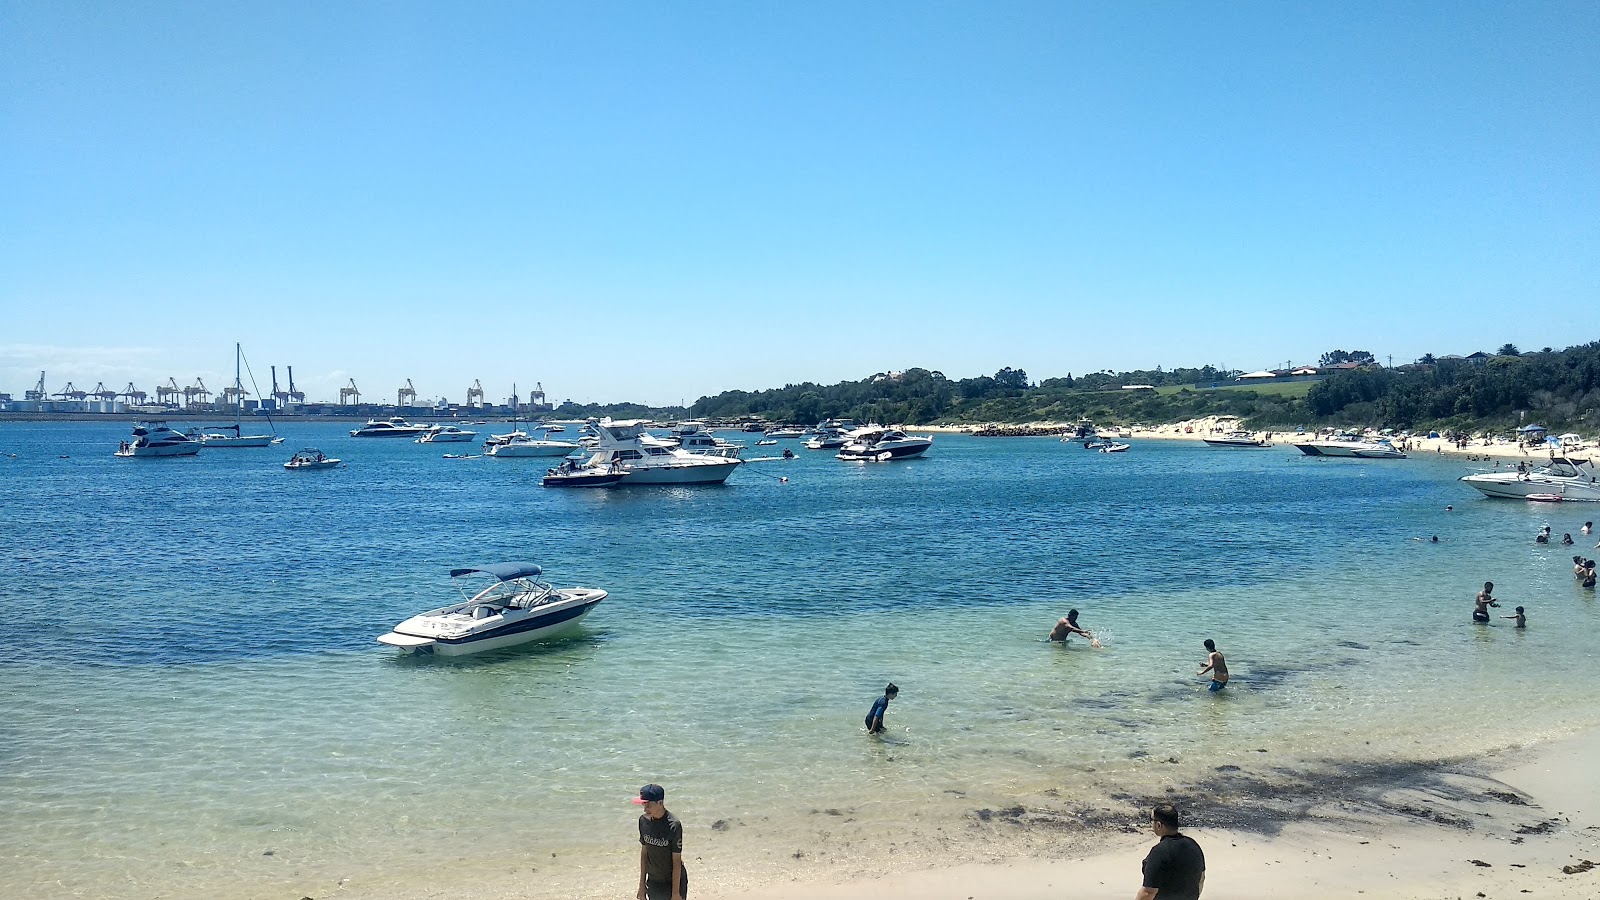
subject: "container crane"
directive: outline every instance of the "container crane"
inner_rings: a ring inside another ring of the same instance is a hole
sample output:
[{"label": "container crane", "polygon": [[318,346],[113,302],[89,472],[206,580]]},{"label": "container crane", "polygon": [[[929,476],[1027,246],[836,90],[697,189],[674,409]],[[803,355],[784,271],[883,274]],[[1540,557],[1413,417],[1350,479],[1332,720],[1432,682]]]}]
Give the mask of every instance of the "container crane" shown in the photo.
[{"label": "container crane", "polygon": [[360,405],[360,393],[352,377],[348,386],[340,389],[340,405]]},{"label": "container crane", "polygon": [[89,394],[84,391],[75,388],[72,382],[68,382],[66,386],[59,392],[55,395],[58,399],[80,401],[84,400]]},{"label": "container crane", "polygon": [[404,386],[399,388],[397,394],[397,406],[404,407],[414,405],[417,398],[417,392],[413,386],[412,381],[408,378]]},{"label": "container crane", "polygon": [[183,391],[178,387],[174,378],[169,377],[169,382],[156,388],[156,395],[158,404],[170,406],[176,406],[179,398]]},{"label": "container crane", "polygon": [[306,397],[305,392],[297,390],[294,384],[292,366],[287,367],[289,387],[288,393],[291,401],[298,404],[304,403]]},{"label": "container crane", "polygon": [[44,401],[48,399],[48,395],[45,386],[45,372],[41,371],[39,380],[36,386],[31,390],[25,391],[25,399],[32,401]]},{"label": "container crane", "polygon": [[117,397],[117,393],[106,388],[103,382],[99,382],[93,391],[89,392],[89,395],[101,401],[108,402],[114,401]]},{"label": "container crane", "polygon": [[205,387],[201,378],[197,376],[195,380],[195,384],[183,389],[185,406],[192,405],[198,397],[200,403],[209,403],[212,393]]},{"label": "container crane", "polygon": [[148,395],[144,392],[136,388],[131,381],[119,396],[125,400],[129,405],[143,405],[146,401]]},{"label": "container crane", "polygon": [[534,390],[530,392],[528,399],[529,405],[533,410],[540,410],[546,406],[545,392],[542,389],[542,383],[536,382],[536,386]]},{"label": "container crane", "polygon": [[469,407],[480,407],[484,405],[484,391],[479,380],[475,379],[473,386],[466,391],[466,405]]}]

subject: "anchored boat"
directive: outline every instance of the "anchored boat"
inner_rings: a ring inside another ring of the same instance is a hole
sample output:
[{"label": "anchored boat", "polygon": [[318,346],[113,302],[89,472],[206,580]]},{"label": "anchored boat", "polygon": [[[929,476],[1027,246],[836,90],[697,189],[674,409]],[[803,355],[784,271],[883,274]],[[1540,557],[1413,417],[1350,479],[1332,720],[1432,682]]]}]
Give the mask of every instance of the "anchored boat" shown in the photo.
[{"label": "anchored boat", "polygon": [[609,594],[605,590],[588,588],[557,588],[539,580],[543,568],[529,562],[509,562],[451,570],[452,579],[484,574],[494,580],[488,586],[469,597],[460,580],[456,582],[464,601],[417,615],[400,623],[390,632],[376,638],[381,643],[411,653],[431,653],[448,656],[463,655],[514,646],[559,635],[574,628]]}]

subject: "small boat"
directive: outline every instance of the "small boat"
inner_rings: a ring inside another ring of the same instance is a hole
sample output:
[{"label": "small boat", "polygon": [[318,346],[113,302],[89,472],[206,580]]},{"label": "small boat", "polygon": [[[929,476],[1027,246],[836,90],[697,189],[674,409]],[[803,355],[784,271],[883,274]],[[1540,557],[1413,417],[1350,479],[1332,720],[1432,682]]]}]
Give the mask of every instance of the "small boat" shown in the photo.
[{"label": "small boat", "polygon": [[777,444],[777,439],[762,439],[755,442],[755,446],[771,446]]},{"label": "small boat", "polygon": [[284,463],[284,468],[290,470],[334,468],[341,464],[341,459],[326,457],[322,451],[312,448],[297,451],[289,461]]},{"label": "small boat", "polygon": [[1530,501],[1547,502],[1560,502],[1564,499],[1561,495],[1548,493],[1533,493],[1525,495],[1525,499]]},{"label": "small boat", "polygon": [[798,427],[790,426],[784,426],[769,430],[765,433],[765,437],[775,439],[800,439],[805,437],[804,431]]},{"label": "small boat", "polygon": [[133,441],[123,441],[114,455],[123,458],[190,456],[198,454],[204,443],[197,437],[177,432],[160,422],[135,424],[132,432]]},{"label": "small boat", "polygon": [[420,443],[468,442],[476,437],[476,432],[462,429],[454,425],[433,425],[414,441]]},{"label": "small boat", "polygon": [[576,627],[607,595],[606,590],[587,588],[556,588],[539,580],[543,568],[528,562],[508,562],[451,570],[452,580],[471,575],[487,575],[494,581],[470,597],[457,581],[463,602],[425,612],[402,621],[392,631],[376,638],[380,643],[411,653],[430,653],[445,656],[464,655],[513,646],[558,635]]},{"label": "small boat", "polygon": [[1109,446],[1114,442],[1107,440],[1092,440],[1083,442],[1083,448],[1087,450],[1102,450]]},{"label": "small boat", "polygon": [[1112,441],[1099,448],[1099,452],[1106,453],[1113,453],[1124,452],[1130,449],[1131,445],[1125,443]]}]

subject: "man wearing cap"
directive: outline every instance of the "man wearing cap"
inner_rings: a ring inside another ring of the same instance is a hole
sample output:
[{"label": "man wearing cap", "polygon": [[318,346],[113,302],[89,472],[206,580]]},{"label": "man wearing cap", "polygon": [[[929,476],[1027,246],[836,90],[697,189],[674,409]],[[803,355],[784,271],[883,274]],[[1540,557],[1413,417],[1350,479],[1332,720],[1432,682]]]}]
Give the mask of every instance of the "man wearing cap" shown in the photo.
[{"label": "man wearing cap", "polygon": [[1199,900],[1205,879],[1205,864],[1203,852],[1193,839],[1179,832],[1180,821],[1176,807],[1165,804],[1154,808],[1151,817],[1152,830],[1161,838],[1142,863],[1143,883],[1134,900]]},{"label": "man wearing cap", "polygon": [[687,897],[688,878],[682,859],[682,826],[677,817],[664,807],[664,789],[658,784],[647,784],[640,789],[638,797],[631,802],[645,807],[638,821],[641,847],[639,886],[636,900],[683,900]]}]

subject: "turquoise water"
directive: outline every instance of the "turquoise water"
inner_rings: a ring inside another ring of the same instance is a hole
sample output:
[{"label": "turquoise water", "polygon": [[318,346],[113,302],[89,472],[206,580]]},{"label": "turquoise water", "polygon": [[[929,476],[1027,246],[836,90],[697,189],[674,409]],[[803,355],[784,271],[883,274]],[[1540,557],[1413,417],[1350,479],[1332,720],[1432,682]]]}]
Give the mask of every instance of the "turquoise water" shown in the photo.
[{"label": "turquoise water", "polygon": [[[885,834],[929,836],[977,808],[1148,791],[1269,749],[1273,762],[1466,755],[1600,724],[1595,601],[1569,574],[1572,549],[1531,543],[1540,524],[1573,533],[1600,508],[1483,500],[1453,479],[1467,470],[1455,460],[1356,461],[1148,440],[1117,456],[1050,440],[939,436],[926,460],[852,465],[795,446],[800,459],[743,466],[724,487],[556,491],[538,487],[538,460],[442,460],[440,447],[346,437],[349,424],[285,422],[282,448],[207,451],[189,460],[114,460],[123,426],[0,423],[0,552],[8,566],[0,591],[9,654],[1,661],[0,897],[155,897],[347,896],[423,896],[428,889],[557,897],[632,891],[632,793],[646,780],[664,783],[707,879],[777,877],[795,867],[786,847],[835,843],[834,865],[873,864]],[[460,661],[398,659],[372,640],[402,618],[453,597],[449,567],[512,559],[540,561],[555,584],[605,587],[611,594],[576,637],[557,644]],[[1527,632],[1469,623],[1470,597],[1485,578],[1530,614]],[[1195,677],[1209,636],[1228,654],[1235,682],[1219,697]],[[1104,648],[1043,643],[1052,621],[1075,606]],[[901,685],[883,742],[861,734],[861,717],[888,679]],[[287,473],[280,464],[301,445],[347,459],[344,469]],[[741,863],[763,853],[775,861],[758,876]]]}]

